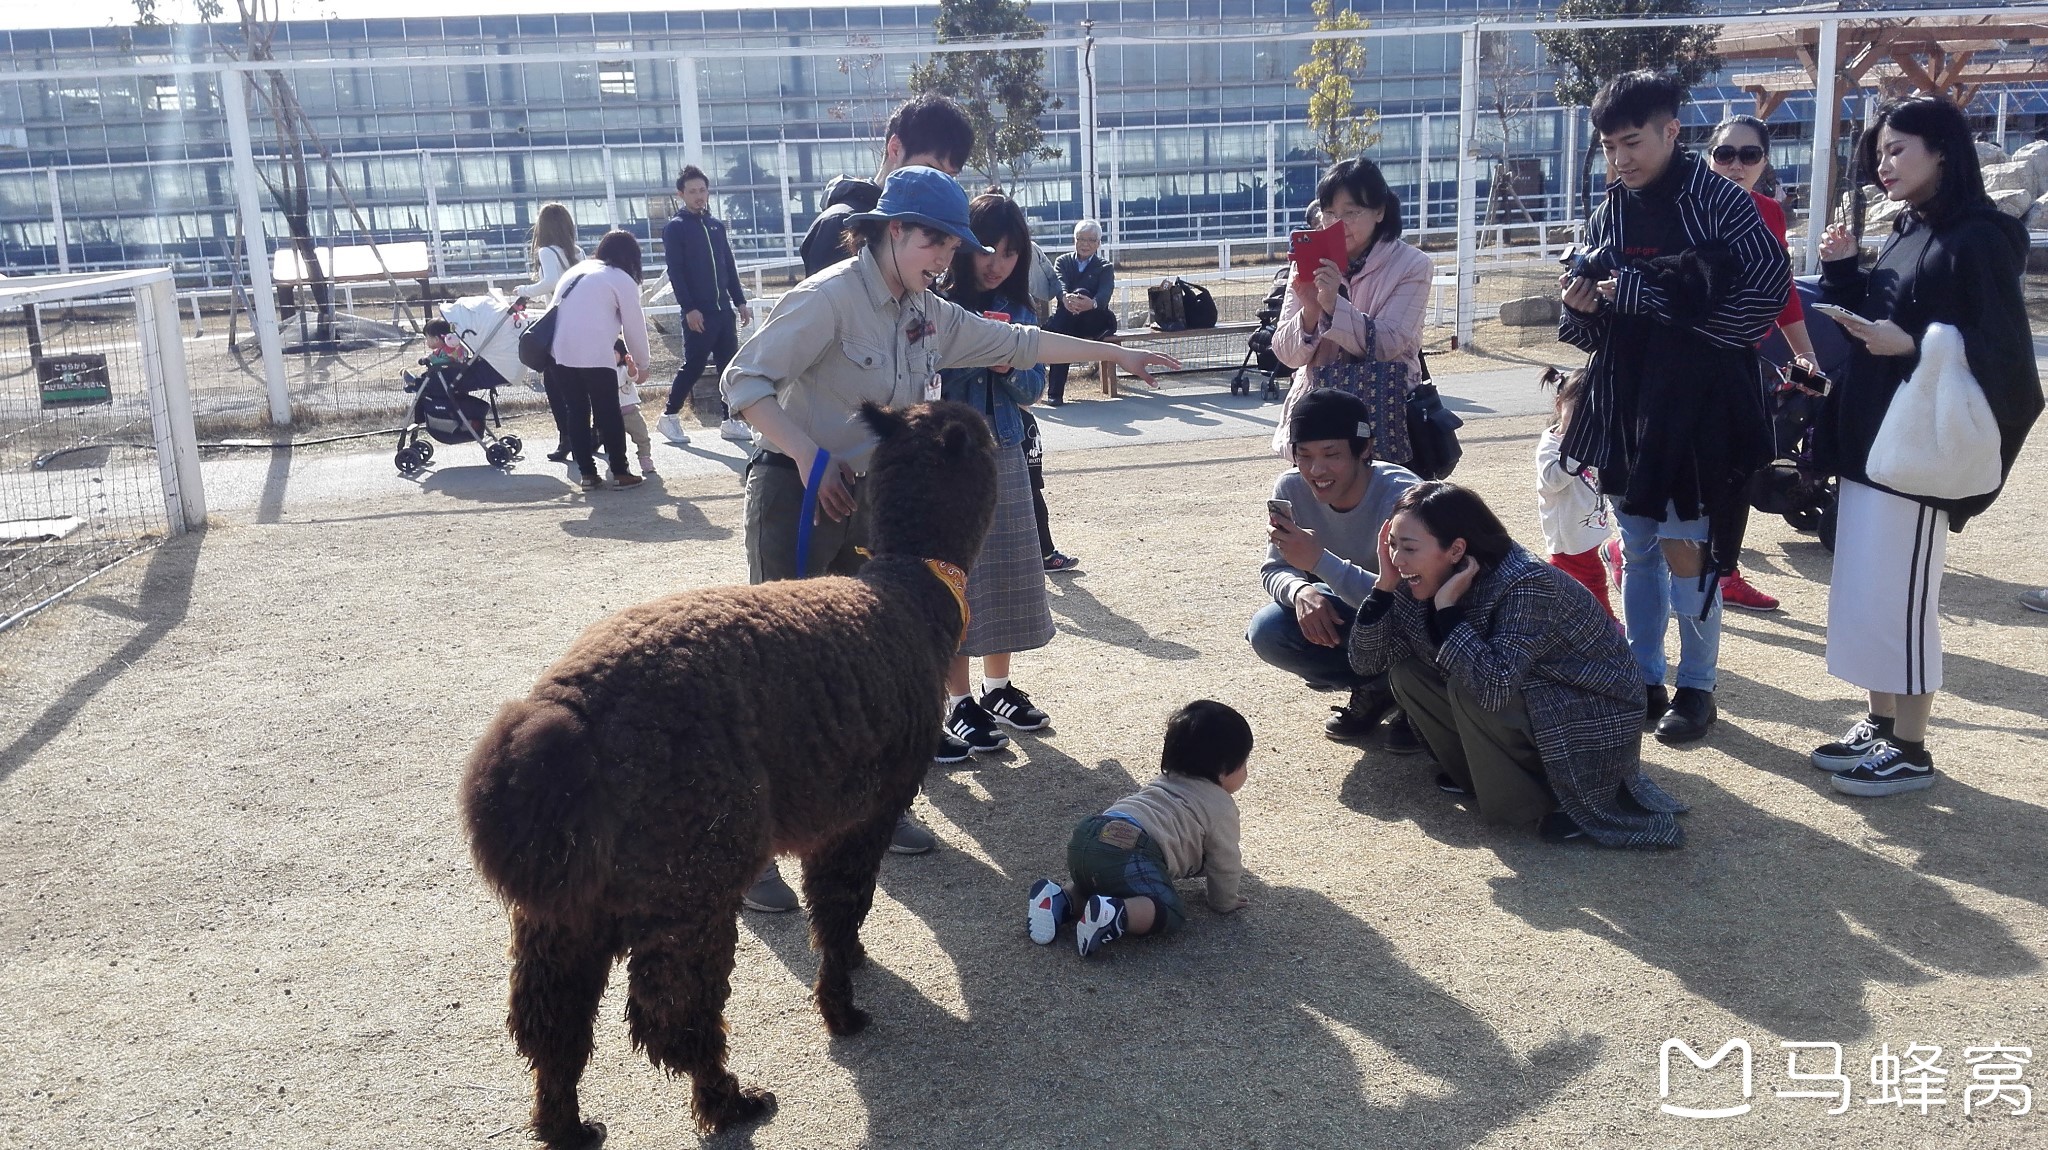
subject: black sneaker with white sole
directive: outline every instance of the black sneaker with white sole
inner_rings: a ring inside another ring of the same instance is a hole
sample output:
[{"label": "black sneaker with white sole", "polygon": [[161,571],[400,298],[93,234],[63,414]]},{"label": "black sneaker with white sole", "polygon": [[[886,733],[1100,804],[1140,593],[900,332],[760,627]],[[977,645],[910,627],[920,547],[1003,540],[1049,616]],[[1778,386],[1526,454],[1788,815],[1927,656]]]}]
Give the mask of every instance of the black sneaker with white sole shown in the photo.
[{"label": "black sneaker with white sole", "polygon": [[1049,715],[1032,704],[1028,695],[1013,685],[1007,684],[1001,688],[982,694],[978,704],[999,723],[1022,731],[1034,731],[1044,728],[1049,722]]},{"label": "black sneaker with white sole", "polygon": [[934,762],[945,764],[955,763],[967,760],[972,754],[972,748],[965,742],[942,730],[937,749],[934,754]]},{"label": "black sneaker with white sole", "polygon": [[1878,797],[1931,787],[1937,775],[1931,756],[1923,749],[1916,754],[1881,738],[1852,769],[1834,775],[1830,781],[1834,789],[1846,794],[1868,797]]},{"label": "black sneaker with white sole", "polygon": [[997,751],[1009,746],[1010,738],[999,729],[993,716],[969,696],[956,704],[946,720],[944,733],[967,744],[972,751],[982,753]]},{"label": "black sneaker with white sole", "polygon": [[1818,769],[1836,774],[1854,769],[1877,743],[1890,734],[1889,725],[1866,718],[1855,723],[1839,740],[1822,745],[1811,752],[1810,762]]}]

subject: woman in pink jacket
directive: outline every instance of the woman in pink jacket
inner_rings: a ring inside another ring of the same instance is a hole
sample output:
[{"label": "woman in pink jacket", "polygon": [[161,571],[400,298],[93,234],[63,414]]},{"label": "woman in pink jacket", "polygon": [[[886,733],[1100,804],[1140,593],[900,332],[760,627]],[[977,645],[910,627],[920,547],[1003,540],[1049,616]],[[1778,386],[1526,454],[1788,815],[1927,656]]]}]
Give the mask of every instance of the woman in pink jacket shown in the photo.
[{"label": "woman in pink jacket", "polygon": [[[1296,382],[1321,387],[1317,371],[1344,360],[1364,359],[1370,342],[1374,359],[1404,366],[1408,391],[1420,384],[1423,317],[1434,269],[1430,258],[1399,238],[1402,230],[1400,204],[1375,163],[1363,157],[1338,163],[1320,181],[1317,191],[1323,220],[1342,222],[1348,259],[1347,268],[1325,259],[1309,281],[1297,276],[1288,287],[1272,347],[1282,363],[1307,371]],[[1389,462],[1406,464],[1411,456],[1405,420],[1393,420],[1394,426],[1375,428],[1375,456]]]}]

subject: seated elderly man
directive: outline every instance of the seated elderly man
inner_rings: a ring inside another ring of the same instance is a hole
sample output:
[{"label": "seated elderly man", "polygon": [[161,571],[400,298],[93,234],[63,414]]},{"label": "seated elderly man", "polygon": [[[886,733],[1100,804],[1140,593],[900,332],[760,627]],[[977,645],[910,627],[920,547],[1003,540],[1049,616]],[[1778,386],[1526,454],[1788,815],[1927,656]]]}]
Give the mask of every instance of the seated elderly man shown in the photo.
[{"label": "seated elderly man", "polygon": [[[1113,267],[1101,251],[1102,230],[1093,220],[1083,220],[1074,227],[1074,252],[1058,257],[1054,267],[1060,289],[1055,300],[1055,309],[1042,324],[1046,330],[1096,341],[1117,330],[1117,319],[1109,306],[1115,289]],[[1046,400],[1052,406],[1062,405],[1069,364],[1048,364]]]},{"label": "seated elderly man", "polygon": [[1397,706],[1385,674],[1361,675],[1352,670],[1346,647],[1357,609],[1375,584],[1380,533],[1399,497],[1421,479],[1402,467],[1374,461],[1371,419],[1364,401],[1347,392],[1326,388],[1308,394],[1296,405],[1288,427],[1296,466],[1278,477],[1269,506],[1270,546],[1261,577],[1271,599],[1252,619],[1246,637],[1262,661],[1301,676],[1313,690],[1350,690],[1350,701],[1325,722],[1325,734],[1337,741],[1360,741],[1389,716],[1386,750],[1410,754],[1423,748]]}]

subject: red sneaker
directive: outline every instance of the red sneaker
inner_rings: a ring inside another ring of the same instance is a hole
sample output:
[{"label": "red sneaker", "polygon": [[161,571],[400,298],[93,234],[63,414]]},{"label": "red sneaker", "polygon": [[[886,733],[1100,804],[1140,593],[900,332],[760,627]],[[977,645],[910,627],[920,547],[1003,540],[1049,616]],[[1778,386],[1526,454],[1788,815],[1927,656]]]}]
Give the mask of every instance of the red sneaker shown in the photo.
[{"label": "red sneaker", "polygon": [[1618,591],[1622,586],[1624,562],[1621,542],[1619,538],[1610,538],[1598,548],[1602,562],[1606,569],[1610,584]]},{"label": "red sneaker", "polygon": [[1772,611],[1779,608],[1780,600],[1756,589],[1746,581],[1738,569],[1720,578],[1719,587],[1722,600],[1727,606],[1756,611]]}]

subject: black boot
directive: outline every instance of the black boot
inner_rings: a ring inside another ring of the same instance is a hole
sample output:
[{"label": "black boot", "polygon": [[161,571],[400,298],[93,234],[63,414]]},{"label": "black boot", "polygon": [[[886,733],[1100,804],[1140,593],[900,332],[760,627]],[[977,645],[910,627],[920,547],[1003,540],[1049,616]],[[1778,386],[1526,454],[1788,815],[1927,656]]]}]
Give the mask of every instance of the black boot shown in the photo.
[{"label": "black boot", "polygon": [[1649,731],[1655,730],[1659,722],[1670,709],[1670,700],[1664,685],[1660,683],[1646,686],[1646,709],[1643,726],[1644,730]]},{"label": "black boot", "polygon": [[1348,706],[1330,708],[1335,713],[1325,721],[1326,736],[1337,741],[1356,741],[1368,735],[1396,706],[1396,701],[1390,690],[1384,686],[1359,686],[1352,689]]},{"label": "black boot", "polygon": [[1668,744],[1686,743],[1703,737],[1718,716],[1713,692],[1695,688],[1679,687],[1675,693],[1670,709],[1657,723],[1654,736],[1661,742]]}]

